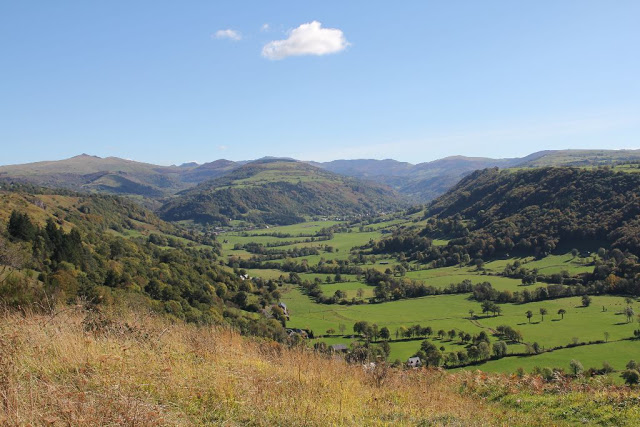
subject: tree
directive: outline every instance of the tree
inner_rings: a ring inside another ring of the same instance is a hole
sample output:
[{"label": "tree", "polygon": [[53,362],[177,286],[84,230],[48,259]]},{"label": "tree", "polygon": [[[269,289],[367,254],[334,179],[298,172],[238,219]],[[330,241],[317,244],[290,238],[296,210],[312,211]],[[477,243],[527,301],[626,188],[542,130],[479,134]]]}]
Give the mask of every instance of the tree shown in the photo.
[{"label": "tree", "polygon": [[494,315],[494,317],[500,315],[502,310],[500,306],[494,303],[492,306],[492,311]]},{"label": "tree", "polygon": [[26,213],[20,213],[14,210],[11,214],[7,227],[7,230],[10,236],[16,239],[27,241],[34,240],[36,231],[36,228]]},{"label": "tree", "polygon": [[632,359],[632,360],[629,361],[626,366],[627,369],[633,369],[637,370],[640,366],[636,361]]},{"label": "tree", "polygon": [[424,340],[421,344],[421,350],[424,354],[425,362],[427,366],[439,366],[443,359],[442,353],[434,344],[427,340]]},{"label": "tree", "polygon": [[599,248],[597,252],[598,256],[603,260],[607,253],[606,249],[601,247],[602,248]]},{"label": "tree", "polygon": [[561,315],[561,318],[564,319],[564,315],[566,314],[566,310],[564,309],[559,309],[557,313],[557,314]]},{"label": "tree", "polygon": [[541,348],[538,342],[534,342],[532,345],[532,347],[535,353],[538,354],[541,352]]},{"label": "tree", "polygon": [[542,319],[543,322],[544,320],[544,315],[548,314],[547,313],[547,309],[545,308],[540,308],[539,311],[541,315]]},{"label": "tree", "polygon": [[400,338],[404,338],[405,334],[406,336],[407,328],[404,326],[400,326],[400,327],[396,329],[396,341],[400,336]]},{"label": "tree", "polygon": [[[6,240],[0,235],[0,266],[0,285],[7,281],[15,270],[21,268],[24,260],[32,255],[21,249],[19,243],[13,244]],[[10,269],[6,275],[5,273],[8,268]]]},{"label": "tree", "polygon": [[576,377],[580,375],[581,375],[584,370],[584,368],[580,361],[576,360],[577,359],[572,359],[570,362],[570,366],[571,370]]},{"label": "tree", "polygon": [[332,328],[330,328],[326,330],[326,334],[329,335],[333,335],[335,332],[336,331]]},{"label": "tree", "polygon": [[591,297],[587,295],[583,295],[582,298],[582,303],[584,307],[589,307],[592,301]]},{"label": "tree", "polygon": [[635,314],[635,313],[632,307],[628,306],[627,306],[624,311],[625,314],[627,319],[627,323],[631,322]]},{"label": "tree", "polygon": [[387,341],[383,341],[380,345],[380,347],[382,350],[385,356],[385,359],[387,359],[391,351],[391,349],[390,345]]},{"label": "tree", "polygon": [[379,336],[379,328],[377,324],[373,324],[371,327],[371,334],[373,337],[374,341],[377,341]]},{"label": "tree", "polygon": [[346,292],[342,290],[336,290],[334,294],[334,298],[337,300],[341,300],[346,298],[347,296]]},{"label": "tree", "polygon": [[492,301],[486,300],[484,301],[483,301],[481,305],[483,314],[490,312],[492,307]]},{"label": "tree", "polygon": [[571,250],[571,254],[573,258],[576,258],[577,257],[579,253],[578,249],[575,248]]},{"label": "tree", "polygon": [[609,342],[608,341],[610,335],[609,332],[605,331],[604,334],[605,342]]},{"label": "tree", "polygon": [[478,348],[479,356],[480,359],[485,360],[489,359],[491,355],[491,351],[489,346],[486,341],[485,343],[484,341],[478,344]]},{"label": "tree", "polygon": [[362,288],[358,288],[356,292],[357,297],[361,299],[362,298],[364,294],[364,290]]},{"label": "tree", "polygon": [[532,316],[533,318],[533,314],[531,310],[529,310],[526,312],[526,316],[530,324],[531,321]]},{"label": "tree", "polygon": [[442,329],[440,329],[437,333],[438,337],[442,340],[446,335],[446,331]]},{"label": "tree", "polygon": [[369,327],[369,323],[366,321],[358,321],[353,325],[353,329],[354,333],[359,334],[365,334],[367,330]]},{"label": "tree", "polygon": [[477,360],[480,356],[480,354],[477,346],[473,345],[469,347],[467,351],[468,357],[473,360]]},{"label": "tree", "polygon": [[386,341],[387,340],[389,340],[390,336],[390,332],[388,328],[386,326],[381,328],[379,334],[380,334],[380,338]]},{"label": "tree", "polygon": [[339,330],[341,335],[344,335],[344,333],[346,329],[346,325],[345,325],[341,323],[340,323],[338,327]]},{"label": "tree", "polygon": [[456,331],[453,329],[452,329],[448,331],[448,336],[450,341],[454,339],[456,336]]},{"label": "tree", "polygon": [[627,369],[621,373],[621,377],[624,379],[626,384],[630,386],[637,385],[640,381],[640,373],[635,369]]},{"label": "tree", "polygon": [[473,319],[474,317],[474,313],[475,313],[473,309],[470,309],[469,312],[470,317]]},{"label": "tree", "polygon": [[507,353],[508,349],[506,343],[503,341],[500,341],[493,343],[492,350],[493,348],[493,354],[497,357],[499,358],[504,357]]},{"label": "tree", "polygon": [[459,359],[458,355],[454,352],[449,352],[446,357],[445,362],[447,366],[455,366],[459,363]]}]

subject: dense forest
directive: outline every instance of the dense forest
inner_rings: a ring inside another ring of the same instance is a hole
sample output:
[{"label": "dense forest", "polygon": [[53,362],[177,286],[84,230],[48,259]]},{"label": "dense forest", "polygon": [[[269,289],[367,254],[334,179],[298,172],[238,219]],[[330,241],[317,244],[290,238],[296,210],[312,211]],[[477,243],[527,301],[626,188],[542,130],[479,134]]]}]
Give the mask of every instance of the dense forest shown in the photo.
[{"label": "dense forest", "polygon": [[87,195],[39,189],[27,192],[25,187],[13,186],[10,191],[0,192],[4,203],[0,223],[0,264],[4,266],[0,274],[0,302],[15,307],[33,307],[44,310],[57,304],[74,302],[79,299],[92,306],[115,304],[135,305],[194,323],[231,325],[245,333],[284,339],[284,314],[275,306],[279,296],[276,283],[262,280],[243,280],[243,273],[219,266],[219,245],[214,240],[202,238],[190,240],[188,234],[173,233],[176,229],[160,220],[153,214],[128,201],[113,196]]},{"label": "dense forest", "polygon": [[[401,230],[393,236],[372,245],[373,252],[404,252],[417,259],[431,261],[445,257],[447,265],[457,264],[465,254],[472,258],[489,259],[494,256],[515,252],[545,256],[560,246],[578,246],[584,243],[595,242],[640,256],[640,198],[638,192],[640,188],[640,174],[611,172],[605,168],[592,170],[573,168],[543,168],[522,171],[501,171],[492,168],[476,172],[465,178],[453,189],[429,205],[425,212],[425,218],[429,218],[427,226],[421,229]],[[452,239],[443,249],[432,246],[429,240],[437,237]]]},{"label": "dense forest", "polygon": [[[563,167],[503,171],[494,168],[475,172],[461,181],[456,187],[429,205],[425,211],[426,226],[401,228],[395,231],[392,236],[369,244],[361,248],[361,253],[396,254],[404,260],[414,260],[436,267],[464,264],[482,266],[483,262],[500,257],[519,255],[534,255],[540,258],[557,251],[584,250],[588,254],[598,251],[602,258],[595,266],[593,274],[580,278],[577,283],[586,284],[616,277],[616,292],[640,294],[640,268],[637,263],[640,252],[640,174],[615,172],[607,168],[585,169]],[[444,238],[449,240],[446,246],[433,245],[433,238]],[[516,273],[506,270],[505,275],[523,277],[530,273],[520,270]],[[545,282],[560,283],[563,278],[546,277]],[[596,288],[602,290],[603,286],[595,284]]]}]

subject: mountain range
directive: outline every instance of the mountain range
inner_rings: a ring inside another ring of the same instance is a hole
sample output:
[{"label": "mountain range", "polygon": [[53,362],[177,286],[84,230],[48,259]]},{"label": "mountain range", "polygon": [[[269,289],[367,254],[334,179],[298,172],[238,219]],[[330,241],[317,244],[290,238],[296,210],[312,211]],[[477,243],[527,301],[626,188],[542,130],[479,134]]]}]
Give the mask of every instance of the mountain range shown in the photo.
[{"label": "mountain range", "polygon": [[[103,158],[83,154],[65,160],[40,162],[18,165],[0,166],[0,178],[29,182],[46,186],[107,193],[133,195],[156,199],[174,195],[203,183],[223,177],[253,161],[232,161],[222,159],[203,164],[189,163],[178,166],[163,166],[112,157]],[[490,167],[509,168],[519,168],[549,166],[578,166],[601,165],[640,160],[640,150],[554,150],[538,152],[519,158],[496,159],[481,157],[452,156],[429,162],[414,164],[389,159],[381,160],[366,159],[350,160],[336,160],[328,162],[303,162],[333,173],[388,186],[404,196],[411,203],[425,203],[439,196],[451,188],[463,177],[476,170]]]}]

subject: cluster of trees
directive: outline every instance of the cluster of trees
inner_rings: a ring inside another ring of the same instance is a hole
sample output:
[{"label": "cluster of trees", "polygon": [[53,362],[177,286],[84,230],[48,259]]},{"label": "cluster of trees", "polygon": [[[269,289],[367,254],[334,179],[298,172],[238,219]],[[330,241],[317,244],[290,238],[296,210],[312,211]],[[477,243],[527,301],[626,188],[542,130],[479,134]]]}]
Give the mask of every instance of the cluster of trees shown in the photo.
[{"label": "cluster of trees", "polygon": [[248,252],[255,254],[262,254],[267,253],[268,249],[266,248],[272,248],[285,246],[289,246],[301,243],[307,243],[325,241],[331,239],[328,237],[312,237],[302,240],[280,240],[271,242],[263,243],[252,242],[244,243],[236,243],[234,246],[234,250],[245,250]]},{"label": "cluster of trees", "polygon": [[[426,340],[422,343],[421,348],[415,355],[420,358],[422,363],[427,366],[439,366],[444,363],[445,367],[457,367],[485,361],[491,359],[499,359],[508,355],[508,351],[507,342],[520,343],[523,339],[521,332],[516,330],[509,326],[505,325],[501,325],[496,328],[496,335],[500,340],[491,344],[487,333],[483,331],[473,337],[469,334],[461,331],[457,333],[461,344],[467,344],[465,348],[455,352],[443,353],[444,347],[438,348],[433,342]],[[530,353],[538,353],[542,351],[540,347],[536,342],[531,347]],[[451,339],[452,332],[455,337],[455,331],[453,330],[447,333]]]},{"label": "cluster of trees", "polygon": [[321,248],[311,247],[296,247],[298,246],[288,249],[262,249],[260,254],[254,255],[250,258],[250,261],[255,262],[259,262],[283,259],[304,257],[307,256],[320,255],[320,249],[323,249],[329,253],[328,247]]},{"label": "cluster of trees", "polygon": [[[366,321],[358,321],[353,326],[354,333],[362,337],[366,343],[382,341],[383,345],[392,340],[395,334],[395,340],[428,338],[423,341],[419,351],[413,355],[419,357],[423,365],[430,366],[439,366],[443,364],[448,367],[456,367],[484,361],[492,358],[497,359],[508,355],[507,342],[520,343],[523,339],[521,332],[516,330],[509,326],[501,325],[496,330],[499,340],[491,344],[488,334],[484,331],[474,335],[464,331],[452,329],[448,331],[442,329],[435,331],[429,326],[413,325],[408,327],[402,326],[396,329],[394,334],[387,326],[379,327],[376,323],[372,324]],[[455,352],[444,353],[444,347],[439,347],[429,338],[433,337],[442,340],[447,339],[451,341],[458,339],[460,344],[466,346]],[[543,350],[538,344],[534,343],[531,352],[537,353]]]},{"label": "cluster of trees", "polygon": [[273,262],[265,262],[252,259],[243,259],[236,257],[229,257],[228,265],[234,268],[253,269],[276,269],[285,272],[306,273],[329,274],[333,275],[338,274],[352,274],[356,275],[364,273],[361,267],[354,265],[348,260],[339,259],[337,260],[327,260],[321,259],[316,265],[310,265],[307,259],[300,260],[288,258],[281,263]]},{"label": "cluster of trees", "polygon": [[522,264],[520,260],[516,260],[513,264],[508,263],[502,273],[503,276],[512,278],[521,279],[523,285],[531,285],[537,282],[543,282],[551,284],[556,284],[573,285],[584,284],[584,276],[571,276],[566,270],[559,273],[555,273],[546,275],[540,274],[536,268],[528,269],[524,266]]},{"label": "cluster of trees", "polygon": [[[345,291],[341,290],[336,290],[333,295],[328,297],[324,295],[322,288],[322,281],[320,278],[316,278],[312,281],[306,280],[301,280],[297,273],[289,273],[288,283],[298,284],[304,293],[313,298],[315,302],[323,304],[334,304],[338,303],[343,304],[362,304],[365,302],[362,298],[364,294],[363,290],[359,289],[357,293],[357,298],[352,298],[351,300],[347,300],[347,295]],[[339,283],[342,279],[341,275],[338,273],[332,278],[328,275],[325,282],[330,283],[334,281]]]},{"label": "cluster of trees", "polygon": [[375,269],[367,269],[363,276],[366,283],[371,286],[375,286],[374,294],[376,302],[381,302],[409,298],[414,298],[432,295],[466,293],[471,292],[473,284],[467,280],[457,284],[451,284],[447,287],[443,288],[438,288],[404,277],[397,277],[393,275],[391,270],[383,273]]},{"label": "cluster of trees", "polygon": [[479,302],[490,301],[501,303],[512,303],[516,304],[533,302],[575,296],[586,295],[591,289],[580,285],[573,286],[555,285],[550,285],[538,287],[532,290],[526,289],[514,292],[507,290],[499,291],[492,287],[491,283],[485,281],[474,285],[472,289],[473,294],[473,298]]},{"label": "cluster of trees", "polygon": [[[94,231],[95,225],[82,222],[66,231],[50,216],[42,228],[24,212],[13,211],[8,222],[0,234],[0,248],[9,248],[0,251],[0,263],[12,265],[14,274],[8,279],[6,273],[0,284],[0,299],[6,304],[16,306],[35,305],[44,306],[53,302],[72,302],[81,297],[95,304],[110,304],[134,300],[151,308],[192,322],[205,323],[228,323],[244,332],[284,340],[286,336],[280,319],[251,315],[246,310],[259,312],[278,300],[277,283],[239,279],[239,275],[226,271],[217,265],[217,248],[166,247],[164,239],[156,237],[127,239],[108,233]],[[20,269],[37,271],[37,278],[21,273]],[[16,259],[15,253],[21,253],[20,259]]]},{"label": "cluster of trees", "polygon": [[[573,377],[578,377],[583,376],[592,377],[596,375],[607,375],[615,372],[614,367],[606,361],[603,362],[601,368],[593,367],[585,370],[583,365],[579,360],[573,359],[569,362],[570,371],[569,375]],[[630,360],[626,365],[624,370],[619,374],[628,386],[634,386],[640,383],[640,365],[634,360]],[[568,376],[562,368],[541,367],[537,366],[532,369],[532,374],[540,376],[546,381],[555,381]],[[524,370],[520,367],[518,375],[524,375]]]},{"label": "cluster of trees", "polygon": [[[487,360],[492,357],[492,347],[490,343],[488,335],[483,331],[473,338],[473,343],[465,348],[455,352],[443,353],[444,347],[438,348],[432,341],[424,340],[421,344],[420,350],[413,356],[420,358],[422,364],[426,366],[437,367],[444,363],[448,367],[452,367],[463,366],[468,364]],[[503,341],[499,341],[493,344],[493,354],[497,357],[504,357],[507,353],[507,346]]]}]

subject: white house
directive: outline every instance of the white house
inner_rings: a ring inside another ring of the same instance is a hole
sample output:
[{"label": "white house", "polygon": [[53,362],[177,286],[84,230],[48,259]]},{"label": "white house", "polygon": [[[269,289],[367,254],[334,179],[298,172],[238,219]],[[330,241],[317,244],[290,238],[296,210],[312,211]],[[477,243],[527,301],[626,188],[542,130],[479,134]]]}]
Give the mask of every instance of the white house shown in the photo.
[{"label": "white house", "polygon": [[415,368],[421,366],[421,361],[419,357],[410,357],[407,362],[407,366]]}]

